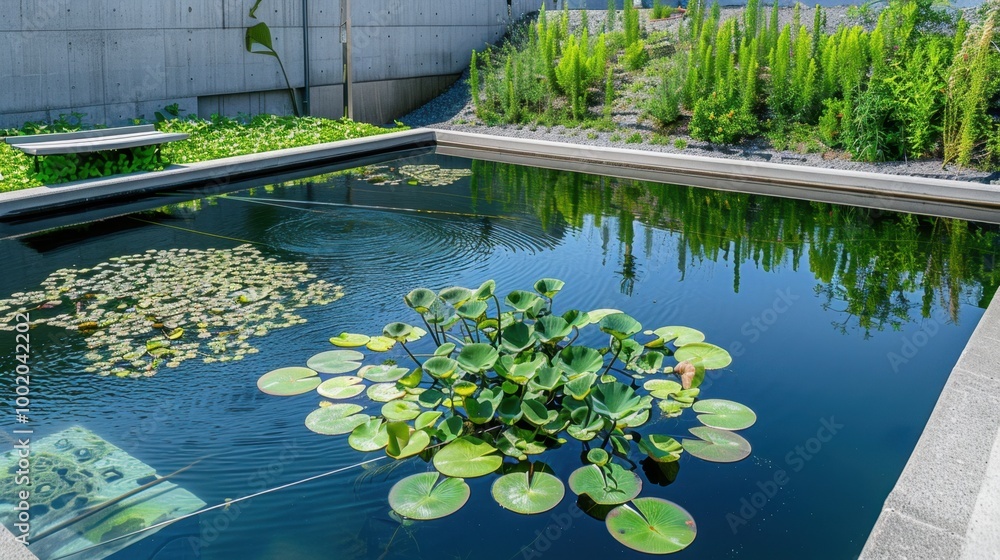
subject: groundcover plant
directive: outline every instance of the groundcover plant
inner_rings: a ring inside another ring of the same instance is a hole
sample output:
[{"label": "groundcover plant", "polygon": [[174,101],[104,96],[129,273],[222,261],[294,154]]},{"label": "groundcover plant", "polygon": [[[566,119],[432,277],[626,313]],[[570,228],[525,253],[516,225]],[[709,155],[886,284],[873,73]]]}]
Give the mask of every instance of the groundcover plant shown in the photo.
[{"label": "groundcover plant", "polygon": [[[546,277],[535,282],[532,291],[514,289],[501,299],[492,279],[475,289],[454,286],[437,292],[422,287],[409,292],[403,300],[420,317],[420,326],[393,321],[376,336],[345,332],[329,339],[338,349],[322,352],[308,359],[306,367],[285,367],[266,373],[257,382],[260,391],[282,397],[317,392],[327,399],[304,419],[307,427],[318,434],[347,435],[350,447],[362,452],[380,451],[396,460],[418,456],[435,469],[407,477],[394,484],[387,498],[393,510],[406,519],[433,520],[461,510],[472,492],[465,479],[497,474],[490,493],[499,506],[521,514],[537,514],[554,508],[566,495],[564,479],[535,457],[576,439],[582,447],[583,465],[567,475],[569,489],[597,511],[603,511],[609,534],[625,546],[645,553],[666,554],[686,548],[696,537],[696,522],[681,506],[661,498],[641,497],[642,481],[628,455],[636,449],[659,464],[673,464],[685,453],[710,462],[736,462],[750,455],[750,443],[735,432],[753,425],[757,416],[743,404],[717,399],[698,400],[706,370],[724,369],[733,361],[726,350],[705,341],[704,333],[686,326],[668,326],[646,331],[634,317],[615,309],[567,310],[558,315],[553,301],[565,283]],[[642,431],[654,414],[677,417],[691,407],[703,425],[692,429],[690,439]],[[398,366],[394,360],[364,366],[365,355],[353,347],[383,353],[398,345],[413,362],[414,368]],[[606,336],[607,346],[598,349],[578,341]]]}]

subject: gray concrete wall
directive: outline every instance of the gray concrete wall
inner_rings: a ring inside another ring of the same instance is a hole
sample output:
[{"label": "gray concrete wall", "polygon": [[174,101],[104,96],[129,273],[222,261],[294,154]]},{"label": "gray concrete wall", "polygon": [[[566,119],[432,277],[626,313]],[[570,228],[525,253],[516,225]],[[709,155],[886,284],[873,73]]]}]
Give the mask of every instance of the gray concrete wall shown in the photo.
[{"label": "gray concrete wall", "polygon": [[[87,122],[114,125],[142,115],[151,119],[154,112],[176,102],[189,114],[286,113],[292,112],[279,66],[273,57],[244,52],[244,29],[262,20],[268,24],[293,87],[304,87],[302,0],[263,0],[255,21],[246,15],[254,0],[159,0],[150,3],[131,0],[0,0],[0,99],[0,127],[15,126],[29,120],[51,120],[72,112],[85,113]],[[500,39],[510,21],[536,9],[542,0],[511,0],[509,14],[507,0],[352,0],[354,82],[368,85],[360,90],[375,94],[357,98],[356,110],[374,122],[384,122],[402,114],[393,111],[408,108],[440,90],[443,78],[455,79],[467,65],[471,50]],[[340,37],[340,0],[309,0],[310,74],[313,114],[337,118],[342,115],[343,64]],[[396,80],[406,80],[409,87],[400,87]],[[369,101],[382,109],[371,109]]]}]

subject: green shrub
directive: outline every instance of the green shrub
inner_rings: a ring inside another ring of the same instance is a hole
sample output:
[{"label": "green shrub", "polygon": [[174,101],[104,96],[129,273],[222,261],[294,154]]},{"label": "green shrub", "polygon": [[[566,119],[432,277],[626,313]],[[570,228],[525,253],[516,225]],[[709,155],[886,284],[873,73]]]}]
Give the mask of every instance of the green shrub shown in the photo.
[{"label": "green shrub", "polygon": [[469,79],[470,91],[470,96],[472,100],[475,114],[481,118],[480,99],[479,100],[480,82],[478,66],[477,52],[473,49],[470,65],[470,75]]},{"label": "green shrub", "polygon": [[647,106],[647,110],[651,117],[661,126],[666,126],[675,122],[680,116],[680,107],[681,95],[679,83],[679,75],[677,67],[673,67],[665,73],[657,90]]},{"label": "green shrub", "polygon": [[652,19],[661,19],[670,17],[674,12],[674,8],[671,6],[664,5],[661,0],[654,0],[651,16]]},{"label": "green shrub", "polygon": [[818,123],[819,133],[821,138],[828,146],[835,147],[840,145],[841,137],[841,119],[843,118],[844,104],[843,100],[829,98],[824,100],[824,109]]},{"label": "green shrub", "polygon": [[968,30],[964,43],[956,54],[949,75],[944,117],[944,158],[946,162],[954,161],[961,165],[984,163],[989,156],[984,149],[988,145],[996,145],[989,140],[994,133],[995,125],[987,112],[991,102],[1000,94],[1000,55],[993,45],[1000,40],[998,29],[1000,25],[1000,6],[994,5],[981,23]]},{"label": "green shrub", "polygon": [[625,0],[623,14],[624,38],[624,46],[628,48],[640,40],[640,20],[638,10],[634,8],[631,1]]},{"label": "green shrub", "polygon": [[689,129],[692,137],[718,144],[733,143],[738,141],[757,132],[757,119],[743,108],[732,104],[714,92],[696,103]]},{"label": "green shrub", "polygon": [[631,71],[641,70],[649,62],[649,55],[644,42],[640,40],[632,44],[625,49],[624,63],[626,68]]},{"label": "green shrub", "polygon": [[643,139],[641,134],[639,132],[635,132],[626,138],[625,143],[630,144],[642,143]]},{"label": "green shrub", "polygon": [[682,138],[678,138],[673,143],[674,147],[680,150],[682,150],[686,149],[687,145],[688,145],[686,140]]}]

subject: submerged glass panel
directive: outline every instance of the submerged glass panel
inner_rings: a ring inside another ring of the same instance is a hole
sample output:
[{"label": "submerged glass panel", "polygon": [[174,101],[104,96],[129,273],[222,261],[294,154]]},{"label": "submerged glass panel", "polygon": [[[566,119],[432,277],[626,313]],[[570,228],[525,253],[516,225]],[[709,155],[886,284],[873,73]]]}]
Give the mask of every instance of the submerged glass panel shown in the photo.
[{"label": "submerged glass panel", "polygon": [[[190,200],[190,194],[160,208],[0,241],[0,257],[8,272],[0,277],[5,316],[30,299],[30,403],[27,424],[34,440],[80,425],[163,476],[196,463],[169,481],[210,506],[378,457],[351,450],[344,436],[322,436],[305,429],[304,420],[322,398],[316,392],[289,398],[265,395],[256,388],[257,378],[274,368],[303,365],[342,331],[377,334],[390,321],[419,321],[401,297],[416,287],[476,286],[492,277],[502,295],[548,276],[567,282],[556,302],[562,308],[619,308],[649,327],[677,324],[698,328],[735,358],[703,391],[702,397],[732,399],[755,409],[758,423],[740,433],[754,445],[749,459],[720,465],[684,455],[676,472],[663,471],[632,449],[644,496],[663,497],[684,506],[697,521],[698,537],[678,558],[844,558],[858,554],[927,419],[948,374],[1000,282],[997,228],[947,219],[537,169],[428,154],[311,178]],[[489,494],[494,475],[469,480],[472,497],[459,513],[441,520],[401,525],[388,515],[387,491],[398,479],[433,468],[414,457],[404,462],[378,461],[211,511],[165,528],[110,558],[436,558],[640,557],[608,536],[605,524],[579,511],[572,493],[548,513],[525,517],[499,508]],[[582,444],[573,440],[541,457],[564,479],[581,464]],[[692,413],[656,420],[651,432],[681,436],[697,424]],[[14,332],[0,332],[5,371],[14,372],[18,350]],[[15,376],[3,376],[6,399],[15,398]],[[160,352],[153,338],[166,338],[179,351]],[[37,502],[32,513],[41,521],[52,506]],[[50,554],[52,541],[46,536],[31,548]],[[135,528],[123,522],[99,541]],[[406,356],[398,347],[386,355],[404,364]],[[99,557],[99,548],[75,557]]]}]

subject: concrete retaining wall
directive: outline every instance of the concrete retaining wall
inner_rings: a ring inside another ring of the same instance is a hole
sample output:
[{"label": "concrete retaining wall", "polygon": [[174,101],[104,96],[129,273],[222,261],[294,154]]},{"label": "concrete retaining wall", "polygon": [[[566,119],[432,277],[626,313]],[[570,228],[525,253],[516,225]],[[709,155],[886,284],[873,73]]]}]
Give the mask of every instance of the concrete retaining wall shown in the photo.
[{"label": "concrete retaining wall", "polygon": [[[154,112],[176,102],[188,114],[291,113],[291,108],[280,68],[273,57],[244,52],[244,29],[262,20],[271,28],[275,45],[294,88],[304,87],[302,15],[302,0],[263,0],[253,21],[247,14],[254,0],[159,0],[150,3],[131,0],[0,0],[0,77],[0,127],[15,126],[29,120],[51,120],[72,112],[85,113],[87,122],[115,125],[140,116],[152,118]],[[538,8],[540,0],[411,0],[351,0],[353,81],[360,85],[355,96],[356,117],[383,123],[426,101],[457,77],[468,64],[470,52],[502,37],[508,23]],[[343,115],[343,71],[340,0],[309,0],[310,76],[313,115],[336,117]]]}]

